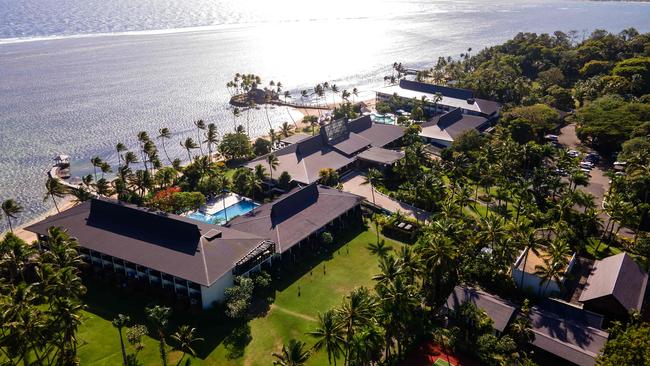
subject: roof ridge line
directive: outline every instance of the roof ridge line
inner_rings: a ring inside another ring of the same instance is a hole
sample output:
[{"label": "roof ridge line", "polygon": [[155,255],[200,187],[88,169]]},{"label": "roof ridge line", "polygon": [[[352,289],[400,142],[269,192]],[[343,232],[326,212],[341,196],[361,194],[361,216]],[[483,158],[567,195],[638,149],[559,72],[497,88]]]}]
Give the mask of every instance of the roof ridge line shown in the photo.
[{"label": "roof ridge line", "polygon": [[203,264],[205,274],[206,278],[206,284],[211,285],[209,275],[207,264],[205,257],[205,250],[203,242],[203,236],[199,237],[199,241],[201,249],[201,256]]}]

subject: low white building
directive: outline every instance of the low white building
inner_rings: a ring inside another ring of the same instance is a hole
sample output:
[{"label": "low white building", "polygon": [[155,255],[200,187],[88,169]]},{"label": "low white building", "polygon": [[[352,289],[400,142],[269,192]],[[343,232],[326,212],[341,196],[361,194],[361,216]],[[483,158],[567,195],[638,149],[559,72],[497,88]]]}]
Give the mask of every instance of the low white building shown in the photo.
[{"label": "low white building", "polygon": [[523,250],[513,265],[511,272],[512,277],[516,285],[522,290],[536,296],[547,297],[554,296],[560,293],[566,279],[566,274],[569,273],[575,262],[576,258],[575,252],[572,256],[566,258],[567,265],[563,269],[558,279],[545,280],[537,273],[539,267],[546,265],[545,259],[550,257],[549,253],[544,249],[540,249],[537,254],[529,250]]}]

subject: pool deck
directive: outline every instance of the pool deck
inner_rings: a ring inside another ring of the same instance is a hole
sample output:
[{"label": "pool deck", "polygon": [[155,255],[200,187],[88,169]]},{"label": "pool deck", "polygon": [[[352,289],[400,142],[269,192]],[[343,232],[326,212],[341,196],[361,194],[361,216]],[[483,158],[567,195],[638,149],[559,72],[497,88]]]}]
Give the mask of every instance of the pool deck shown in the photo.
[{"label": "pool deck", "polygon": [[224,210],[224,205],[226,209],[227,208],[243,200],[249,200],[244,197],[234,193],[227,193],[224,201],[224,195],[221,195],[211,200],[204,206],[199,209],[200,212],[209,215],[213,215],[220,211]]}]

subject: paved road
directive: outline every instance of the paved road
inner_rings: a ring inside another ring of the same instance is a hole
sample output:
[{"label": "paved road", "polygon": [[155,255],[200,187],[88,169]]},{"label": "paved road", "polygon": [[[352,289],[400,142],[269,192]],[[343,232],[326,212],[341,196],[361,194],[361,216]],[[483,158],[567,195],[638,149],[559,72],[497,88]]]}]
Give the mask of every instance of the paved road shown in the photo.
[{"label": "paved road", "polygon": [[[608,164],[607,159],[601,159],[598,165],[591,170],[589,184],[585,187],[578,188],[594,195],[594,201],[599,209],[602,210],[602,205],[604,196],[609,190],[609,179],[605,174]],[[558,138],[558,142],[567,148],[582,151],[591,151],[588,147],[582,145],[576,134],[576,128],[575,124],[569,124],[561,129]],[[629,236],[633,235],[632,231],[626,228],[622,228],[619,233],[620,235]],[[599,217],[603,220],[603,224],[606,224],[610,217],[604,212],[600,211]]]},{"label": "paved road", "polygon": [[[429,218],[429,213],[423,210],[414,207],[405,203],[395,200],[376,191],[375,192],[375,201],[376,205],[391,212],[395,212],[399,211],[420,221],[427,221]],[[372,202],[372,194],[370,185],[364,185],[364,176],[359,172],[354,172],[345,176],[342,182],[343,186],[343,190],[352,193],[365,197],[370,202]]]}]

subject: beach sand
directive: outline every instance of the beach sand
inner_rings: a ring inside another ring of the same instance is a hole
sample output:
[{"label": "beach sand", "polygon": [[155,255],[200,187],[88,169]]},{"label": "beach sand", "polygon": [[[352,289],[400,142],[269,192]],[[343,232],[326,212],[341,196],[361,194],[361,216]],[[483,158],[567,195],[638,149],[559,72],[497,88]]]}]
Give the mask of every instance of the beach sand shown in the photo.
[{"label": "beach sand", "polygon": [[[57,214],[56,208],[53,208],[44,214],[39,216],[24,224],[14,229],[14,234],[23,240],[28,243],[32,243],[37,240],[37,235],[24,229],[24,228],[28,226],[38,222],[50,216]],[[76,205],[72,198],[67,197],[57,202],[60,211],[62,212]],[[0,237],[4,237],[4,232]]]}]

